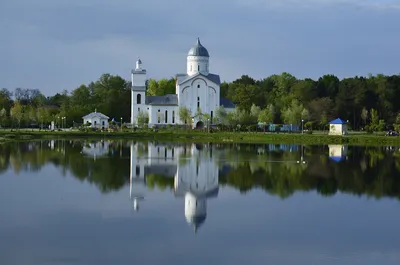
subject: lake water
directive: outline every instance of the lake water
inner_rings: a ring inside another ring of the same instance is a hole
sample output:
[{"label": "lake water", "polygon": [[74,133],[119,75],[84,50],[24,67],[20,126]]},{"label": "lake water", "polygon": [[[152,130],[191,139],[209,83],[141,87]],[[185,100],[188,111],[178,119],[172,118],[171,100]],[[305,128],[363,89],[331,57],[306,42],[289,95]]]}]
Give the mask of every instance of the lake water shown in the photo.
[{"label": "lake water", "polygon": [[364,264],[400,264],[400,152],[398,147],[356,147],[340,145],[329,146],[209,144],[174,144],[151,142],[113,141],[77,141],[53,140],[0,145],[0,264],[114,264],[232,264]]}]

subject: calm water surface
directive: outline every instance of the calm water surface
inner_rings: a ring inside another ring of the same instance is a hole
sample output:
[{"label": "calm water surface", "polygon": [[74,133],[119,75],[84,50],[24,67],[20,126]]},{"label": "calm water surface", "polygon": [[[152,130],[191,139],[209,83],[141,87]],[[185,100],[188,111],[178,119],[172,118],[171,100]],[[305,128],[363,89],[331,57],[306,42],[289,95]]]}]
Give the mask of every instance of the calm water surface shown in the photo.
[{"label": "calm water surface", "polygon": [[175,144],[148,142],[104,141],[68,141],[54,140],[0,145],[0,264],[183,264],[400,264],[400,150],[392,147],[370,148],[337,145],[312,147],[295,145]]}]

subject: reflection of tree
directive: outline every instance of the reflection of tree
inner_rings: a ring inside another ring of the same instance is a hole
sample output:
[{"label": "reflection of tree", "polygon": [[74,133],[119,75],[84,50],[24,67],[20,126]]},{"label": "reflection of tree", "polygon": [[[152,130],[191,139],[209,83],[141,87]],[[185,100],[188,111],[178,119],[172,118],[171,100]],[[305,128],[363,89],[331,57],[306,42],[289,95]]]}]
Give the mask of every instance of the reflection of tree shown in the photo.
[{"label": "reflection of tree", "polygon": [[169,177],[165,177],[164,175],[153,174],[150,174],[146,175],[146,183],[148,188],[152,190],[156,187],[161,190],[165,190],[168,188],[173,189],[174,185],[174,179]]},{"label": "reflection of tree", "polygon": [[[324,196],[334,195],[338,191],[360,196],[365,195],[376,198],[387,197],[400,198],[400,151],[388,152],[381,148],[374,148],[350,147],[347,156],[349,157],[347,161],[336,163],[328,159],[328,151],[326,147],[307,147],[304,151],[307,164],[296,163],[301,154],[301,149],[289,146],[287,150],[280,150],[282,146],[272,145],[265,145],[213,144],[211,153],[209,147],[199,151],[198,157],[204,159],[215,159],[215,165],[221,169],[219,179],[219,184],[233,187],[244,193],[256,188],[262,189],[270,194],[286,198],[299,191],[309,191],[314,190]],[[85,157],[81,153],[85,141],[54,141],[54,146],[50,147],[50,141],[39,141],[37,142],[19,142],[0,145],[0,174],[10,168],[17,173],[21,171],[40,171],[42,167],[48,164],[54,165],[64,173],[69,172],[78,179],[95,185],[103,192],[108,192],[120,189],[129,182],[130,159],[125,159],[130,156],[130,148],[126,141],[110,141],[108,155],[100,158]],[[151,189],[156,187],[161,190],[173,188],[173,179],[155,174],[146,176],[146,185]],[[186,154],[182,154],[181,160],[192,155],[189,146],[180,145],[187,148]],[[138,147],[140,154],[146,154],[147,144]]]}]

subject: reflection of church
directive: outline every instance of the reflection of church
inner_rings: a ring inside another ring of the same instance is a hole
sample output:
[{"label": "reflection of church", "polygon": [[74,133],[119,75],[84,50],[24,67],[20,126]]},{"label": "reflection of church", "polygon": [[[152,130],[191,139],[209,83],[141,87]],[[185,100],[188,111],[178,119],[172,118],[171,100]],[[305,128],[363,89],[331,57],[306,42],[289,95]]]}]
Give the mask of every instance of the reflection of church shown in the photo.
[{"label": "reflection of church", "polygon": [[139,201],[145,199],[147,190],[146,181],[146,176],[153,174],[174,178],[174,192],[176,197],[184,197],[185,201],[185,215],[187,222],[193,226],[195,233],[198,227],[204,223],[207,213],[207,199],[218,195],[218,167],[214,163],[212,159],[212,150],[205,145],[184,145],[178,146],[174,145],[149,143],[148,145],[138,143],[130,145],[131,155],[130,196],[133,201],[135,211],[139,209]]}]

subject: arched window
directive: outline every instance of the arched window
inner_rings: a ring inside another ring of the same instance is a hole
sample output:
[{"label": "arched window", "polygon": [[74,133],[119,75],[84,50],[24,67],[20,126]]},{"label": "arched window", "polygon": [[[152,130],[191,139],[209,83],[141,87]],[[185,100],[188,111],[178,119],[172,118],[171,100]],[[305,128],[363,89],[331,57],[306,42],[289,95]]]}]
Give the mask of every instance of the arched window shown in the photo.
[{"label": "arched window", "polygon": [[200,65],[198,65],[198,71],[200,71]]},{"label": "arched window", "polygon": [[141,104],[141,94],[138,94],[137,97],[137,104]]},{"label": "arched window", "polygon": [[168,123],[168,112],[169,111],[165,110],[165,123]]}]

